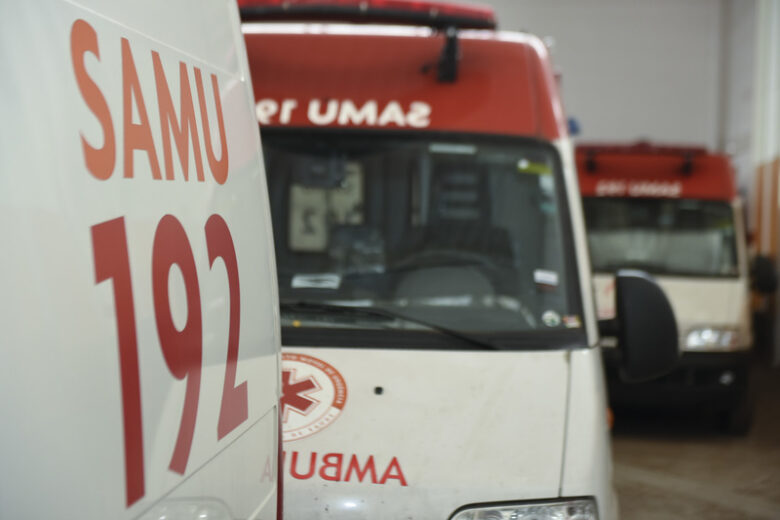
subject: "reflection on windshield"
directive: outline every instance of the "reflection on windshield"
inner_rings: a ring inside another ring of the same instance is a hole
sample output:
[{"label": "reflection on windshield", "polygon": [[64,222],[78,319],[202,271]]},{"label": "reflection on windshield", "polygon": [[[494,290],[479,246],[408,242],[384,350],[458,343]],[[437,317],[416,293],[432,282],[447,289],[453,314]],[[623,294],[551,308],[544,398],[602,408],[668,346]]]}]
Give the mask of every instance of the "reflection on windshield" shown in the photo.
[{"label": "reflection on windshield", "polygon": [[595,271],[610,272],[626,267],[642,269],[655,274],[702,276],[737,276],[737,266],[733,209],[728,202],[685,199],[639,199],[586,197],[583,201],[593,267]]},{"label": "reflection on windshield", "polygon": [[[559,177],[557,153],[553,147],[530,140],[499,138],[464,139],[456,136],[416,133],[403,137],[338,131],[292,132],[262,130],[272,207],[281,301],[312,302],[383,309],[440,327],[463,332],[504,332],[580,328],[579,303],[572,279],[572,255],[565,254],[561,210],[556,187]],[[310,326],[304,313],[284,312],[287,325],[294,319],[296,328]],[[331,320],[355,326],[353,313],[334,313]],[[385,323],[362,319],[360,327],[388,327]]]}]

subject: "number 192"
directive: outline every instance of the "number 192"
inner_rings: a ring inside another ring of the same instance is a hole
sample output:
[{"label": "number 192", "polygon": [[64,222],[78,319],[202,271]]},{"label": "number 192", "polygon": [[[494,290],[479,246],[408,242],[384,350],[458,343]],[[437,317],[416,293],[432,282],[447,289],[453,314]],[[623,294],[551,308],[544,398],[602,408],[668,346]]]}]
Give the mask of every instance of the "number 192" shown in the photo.
[{"label": "number 192", "polygon": [[[187,380],[179,431],[168,469],[184,475],[191,450],[196,422],[200,389],[203,351],[203,334],[200,292],[195,260],[189,240],[181,223],[173,215],[165,215],[158,224],[155,234],[152,253],[152,289],[155,320],[160,345],[168,370],[177,380]],[[95,225],[91,228],[96,284],[112,279],[117,328],[123,416],[126,489],[126,504],[128,508],[145,495],[143,434],[139,360],[134,301],[125,222],[122,217]],[[208,219],[205,229],[209,266],[213,269],[216,258],[222,258],[227,272],[229,295],[229,324],[227,358],[221,405],[217,429],[217,440],[222,439],[248,418],[247,382],[235,385],[239,343],[240,313],[240,293],[237,260],[232,236],[223,218],[215,214]],[[168,279],[172,265],[177,265],[183,275],[187,306],[186,322],[181,331],[175,326],[171,312]]]}]

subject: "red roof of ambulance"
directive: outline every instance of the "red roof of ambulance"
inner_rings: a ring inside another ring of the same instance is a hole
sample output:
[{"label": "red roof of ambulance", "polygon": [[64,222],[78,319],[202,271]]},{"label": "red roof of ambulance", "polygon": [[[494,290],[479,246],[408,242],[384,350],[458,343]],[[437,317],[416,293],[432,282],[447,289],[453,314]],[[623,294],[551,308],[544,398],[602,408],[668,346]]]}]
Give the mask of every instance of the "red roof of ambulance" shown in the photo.
[{"label": "red roof of ambulance", "polygon": [[[565,120],[547,50],[539,39],[530,35],[482,30],[462,30],[459,34],[460,59],[458,65],[458,80],[454,83],[439,83],[436,78],[436,66],[445,38],[428,28],[375,25],[244,23],[244,31],[256,100],[271,99],[279,103],[286,99],[296,100],[296,108],[285,122],[286,126],[315,127],[306,115],[310,100],[320,100],[321,106],[330,100],[349,100],[358,107],[370,100],[376,101],[379,109],[394,101],[406,109],[414,102],[428,103],[431,108],[430,123],[423,129],[530,136],[552,140],[566,135]],[[279,117],[270,120],[270,126],[279,126]],[[383,129],[398,129],[400,125],[391,123]]]},{"label": "red roof of ambulance", "polygon": [[639,143],[630,145],[600,145],[596,144],[578,145],[576,149],[576,162],[582,196],[639,197],[659,197],[722,200],[733,200],[737,193],[734,174],[729,158],[725,155],[712,153],[703,148],[672,146],[659,146],[646,143]]}]

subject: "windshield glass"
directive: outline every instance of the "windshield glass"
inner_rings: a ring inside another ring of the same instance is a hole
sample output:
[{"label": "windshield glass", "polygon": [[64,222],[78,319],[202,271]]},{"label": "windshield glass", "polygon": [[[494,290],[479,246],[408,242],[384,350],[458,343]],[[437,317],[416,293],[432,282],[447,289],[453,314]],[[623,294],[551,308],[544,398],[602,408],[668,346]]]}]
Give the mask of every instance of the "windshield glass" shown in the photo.
[{"label": "windshield glass", "polygon": [[665,199],[584,197],[583,202],[593,269],[598,272],[613,272],[620,268],[639,268],[655,274],[690,276],[738,276],[733,208],[728,202],[687,199]]},{"label": "windshield glass", "polygon": [[[339,131],[263,130],[263,143],[269,182],[284,325],[297,327],[390,328],[425,329],[425,324],[470,334],[521,333],[581,328],[579,296],[561,194],[559,157],[555,148],[536,140],[426,133],[378,133]],[[414,320],[382,320],[351,312],[335,313],[321,307],[313,316],[304,316],[299,302],[379,308]]]}]

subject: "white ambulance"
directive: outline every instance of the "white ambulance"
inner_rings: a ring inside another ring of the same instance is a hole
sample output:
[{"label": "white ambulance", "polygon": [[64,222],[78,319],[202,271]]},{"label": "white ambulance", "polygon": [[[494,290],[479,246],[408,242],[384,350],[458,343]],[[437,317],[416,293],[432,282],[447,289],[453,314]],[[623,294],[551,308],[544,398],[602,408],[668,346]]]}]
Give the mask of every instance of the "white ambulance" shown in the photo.
[{"label": "white ambulance", "polygon": [[[433,2],[390,0],[242,0],[242,17],[266,159],[279,275],[283,336],[283,411],[285,511],[291,518],[348,519],[615,519],[617,511],[612,482],[605,394],[586,243],[571,145],[547,50],[538,38],[527,34],[497,31],[490,9]],[[625,376],[636,379],[663,372],[676,358],[676,348],[664,348],[677,334],[671,308],[659,288],[640,273],[619,275],[617,299]]]},{"label": "white ambulance", "polygon": [[[576,158],[588,232],[599,318],[614,317],[614,272],[621,268],[643,269],[653,275],[669,297],[680,327],[680,335],[675,341],[682,353],[679,365],[672,373],[640,385],[626,385],[618,376],[615,349],[605,349],[606,372],[610,399],[614,406],[685,407],[720,415],[723,428],[734,433],[746,433],[751,423],[753,403],[749,374],[753,339],[750,308],[750,283],[743,206],[737,191],[734,172],[728,157],[702,148],[641,143],[629,144],[582,144],[577,147]],[[775,281],[757,273],[755,288],[760,292],[772,292]]]},{"label": "white ambulance", "polygon": [[236,2],[145,1],[47,0],[0,3],[0,244],[0,331],[0,417],[0,519],[273,519],[277,517],[278,414],[280,346],[277,289],[266,180]]}]

